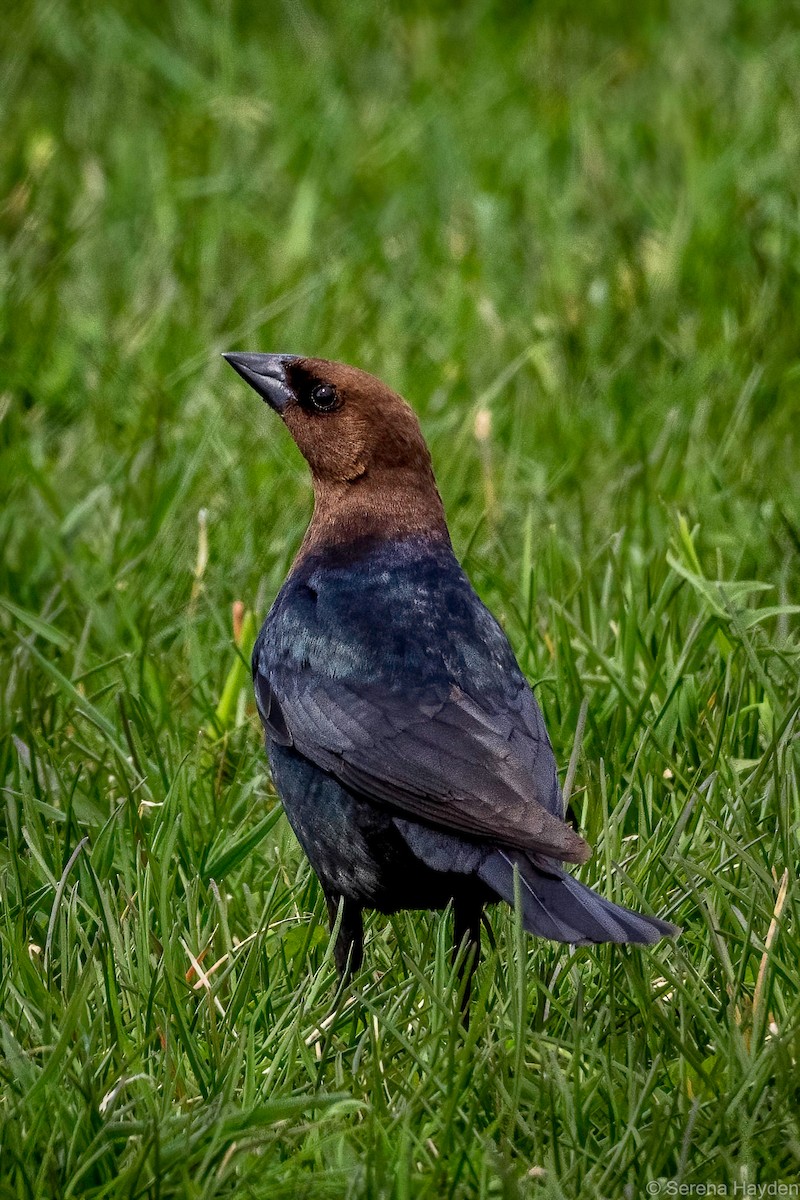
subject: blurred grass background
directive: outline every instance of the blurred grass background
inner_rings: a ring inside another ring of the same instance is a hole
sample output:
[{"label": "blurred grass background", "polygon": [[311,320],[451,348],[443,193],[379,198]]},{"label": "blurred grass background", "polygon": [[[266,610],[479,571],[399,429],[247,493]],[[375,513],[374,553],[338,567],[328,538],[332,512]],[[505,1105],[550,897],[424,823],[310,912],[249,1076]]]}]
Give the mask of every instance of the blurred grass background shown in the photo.
[{"label": "blurred grass background", "polygon": [[[797,1180],[800,1163],[797,875],[797,657],[800,196],[800,10],[796,4],[718,0],[627,5],[402,4],[73,3],[27,0],[3,19],[0,161],[0,775],[0,1195],[9,1196],[639,1197],[650,1180],[727,1184]],[[217,357],[227,349],[281,350],[345,359],[377,373],[412,400],[429,440],[457,548],[480,593],[501,618],[543,705],[560,762],[567,764],[583,699],[589,708],[573,803],[597,854],[582,874],[608,894],[680,921],[686,931],[677,946],[573,951],[520,938],[512,913],[494,912],[473,1026],[465,1039],[453,999],[447,918],[373,918],[355,1005],[336,993],[322,901],[270,790],[256,719],[234,677],[233,601],[262,619],[284,576],[310,511],[310,484],[288,436]]]}]

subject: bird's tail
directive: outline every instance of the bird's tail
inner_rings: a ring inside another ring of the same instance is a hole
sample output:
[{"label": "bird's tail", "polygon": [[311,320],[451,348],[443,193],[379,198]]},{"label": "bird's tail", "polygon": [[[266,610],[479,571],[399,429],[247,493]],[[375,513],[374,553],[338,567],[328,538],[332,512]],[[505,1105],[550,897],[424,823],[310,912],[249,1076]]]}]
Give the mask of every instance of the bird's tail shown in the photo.
[{"label": "bird's tail", "polygon": [[648,917],[606,900],[563,870],[555,862],[515,850],[497,849],[486,858],[478,872],[480,878],[502,898],[513,905],[515,901],[514,868],[518,870],[523,923],[526,930],[540,937],[580,945],[608,942],[649,944],[679,934],[680,928],[658,918]]}]

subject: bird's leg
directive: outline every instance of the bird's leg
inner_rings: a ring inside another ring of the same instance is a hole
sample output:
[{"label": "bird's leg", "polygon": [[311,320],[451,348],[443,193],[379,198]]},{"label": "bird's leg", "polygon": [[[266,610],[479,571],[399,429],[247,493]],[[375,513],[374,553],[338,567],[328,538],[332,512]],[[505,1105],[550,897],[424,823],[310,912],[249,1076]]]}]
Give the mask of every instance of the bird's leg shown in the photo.
[{"label": "bird's leg", "polygon": [[469,1011],[473,978],[480,959],[480,934],[483,906],[480,902],[457,900],[454,903],[454,957],[458,953],[466,941],[465,956],[460,969],[459,979],[463,989],[461,1005],[465,1028],[469,1026]]},{"label": "bird's leg", "polygon": [[334,950],[334,957],[337,970],[342,980],[349,980],[361,965],[363,960],[363,930],[362,907],[356,902],[340,895],[326,891],[325,895],[331,931],[332,933],[341,912],[341,920]]}]

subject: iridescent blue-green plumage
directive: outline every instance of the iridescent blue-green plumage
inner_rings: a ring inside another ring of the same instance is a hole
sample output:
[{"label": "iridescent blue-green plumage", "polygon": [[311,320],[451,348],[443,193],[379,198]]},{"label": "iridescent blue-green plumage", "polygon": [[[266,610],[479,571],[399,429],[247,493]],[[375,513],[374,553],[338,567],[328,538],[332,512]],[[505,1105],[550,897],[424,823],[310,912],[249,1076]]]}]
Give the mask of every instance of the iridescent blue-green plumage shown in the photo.
[{"label": "iridescent blue-green plumage", "polygon": [[[446,786],[466,772],[473,787],[483,773],[491,787],[493,764],[487,766],[484,742],[496,733],[471,721],[479,736],[469,737],[470,710],[513,711],[523,699],[534,720],[533,737],[524,730],[532,775],[526,786],[533,791],[537,771],[550,810],[557,813],[560,801],[553,757],[540,716],[501,629],[476,596],[447,543],[425,539],[369,543],[302,560],[280,592],[258,639],[253,658],[257,697],[265,721],[271,765],[288,817],[325,887],[384,912],[407,907],[442,907],[453,895],[450,876],[476,872],[487,851],[479,842],[448,833],[458,817],[445,797],[432,804],[427,825],[405,819],[424,798],[406,791],[441,777]],[[455,687],[462,691],[461,708],[452,702]],[[364,768],[356,780],[352,775],[354,761]]]},{"label": "iridescent blue-green plumage", "polygon": [[[372,541],[301,560],[277,598],[254,649],[254,675],[275,782],[290,821],[328,895],[388,913],[403,908],[441,908],[451,900],[477,906],[501,898],[513,903],[515,863],[521,874],[525,922],[535,932],[564,941],[653,940],[669,927],[610,905],[568,876],[551,857],[579,852],[579,840],[564,823],[555,762],[539,709],[500,627],[478,598],[446,541],[414,537],[396,542]],[[549,888],[550,906],[539,894]]]}]

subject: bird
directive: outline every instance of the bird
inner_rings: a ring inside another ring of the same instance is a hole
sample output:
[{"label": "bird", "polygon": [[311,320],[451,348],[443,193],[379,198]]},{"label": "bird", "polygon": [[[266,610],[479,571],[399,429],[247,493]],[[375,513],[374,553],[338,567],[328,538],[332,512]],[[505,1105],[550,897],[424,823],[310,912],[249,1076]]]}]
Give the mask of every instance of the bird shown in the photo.
[{"label": "bird", "polygon": [[454,553],[430,455],[412,406],[379,379],[347,364],[298,355],[230,352],[224,359],[281,418],[311,470],[314,512],[296,556],[255,642],[252,659],[254,689],[273,781],[284,811],[324,891],[339,976],[346,981],[363,965],[363,913],[453,909],[455,953],[464,950],[463,1004],[467,1010],[486,906],[500,901],[519,906],[524,929],[541,938],[570,944],[651,943],[681,932],[673,923],[614,904],[578,880],[563,864],[584,864],[592,850],[566,819],[555,757],[539,706],[501,626],[481,601]]}]

